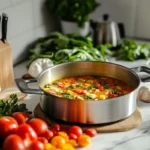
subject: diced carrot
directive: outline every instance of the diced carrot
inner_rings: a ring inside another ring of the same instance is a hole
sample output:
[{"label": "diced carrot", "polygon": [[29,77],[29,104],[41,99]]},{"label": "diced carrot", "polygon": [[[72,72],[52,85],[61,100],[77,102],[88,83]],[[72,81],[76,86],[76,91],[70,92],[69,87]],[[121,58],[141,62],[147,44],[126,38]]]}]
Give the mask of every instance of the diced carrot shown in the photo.
[{"label": "diced carrot", "polygon": [[104,88],[101,84],[97,83],[95,85],[97,86],[100,91],[104,90]]},{"label": "diced carrot", "polygon": [[73,92],[84,95],[85,93],[86,95],[86,91],[82,89],[78,88],[74,89],[73,88]]}]

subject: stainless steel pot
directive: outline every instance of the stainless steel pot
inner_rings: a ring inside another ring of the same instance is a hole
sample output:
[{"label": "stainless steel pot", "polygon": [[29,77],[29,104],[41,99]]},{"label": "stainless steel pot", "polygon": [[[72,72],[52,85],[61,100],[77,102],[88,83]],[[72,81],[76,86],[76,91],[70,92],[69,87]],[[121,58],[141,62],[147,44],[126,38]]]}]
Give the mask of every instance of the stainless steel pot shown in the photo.
[{"label": "stainless steel pot", "polygon": [[[75,62],[65,63],[58,65],[52,67],[44,71],[38,76],[37,80],[32,79],[30,80],[16,79],[16,82],[19,88],[23,93],[36,94],[41,94],[40,106],[43,111],[52,119],[65,121],[73,123],[90,124],[102,124],[114,122],[124,119],[128,117],[136,110],[137,106],[137,94],[141,81],[139,77],[136,72],[145,72],[150,73],[150,69],[144,66],[130,69],[123,66],[112,63],[103,62],[83,61],[79,62]],[[42,90],[42,87],[49,82],[65,77],[74,76],[78,76],[81,75],[100,75],[115,78],[121,80],[135,88],[131,93],[121,96],[117,98],[113,98],[105,100],[97,101],[87,100],[89,101],[73,100],[69,100],[64,98],[60,98],[56,96],[47,93]],[[39,86],[39,89],[33,89],[29,88],[28,83],[32,82],[37,82]]]}]

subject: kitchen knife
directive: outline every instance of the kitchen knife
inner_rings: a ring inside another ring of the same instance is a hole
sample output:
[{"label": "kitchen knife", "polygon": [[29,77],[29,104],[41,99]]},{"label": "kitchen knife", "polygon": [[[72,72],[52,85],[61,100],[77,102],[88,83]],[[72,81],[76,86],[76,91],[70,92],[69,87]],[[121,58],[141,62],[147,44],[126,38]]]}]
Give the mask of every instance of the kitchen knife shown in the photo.
[{"label": "kitchen knife", "polygon": [[15,85],[14,78],[13,68],[13,64],[12,49],[10,43],[9,45],[9,41],[6,40],[7,30],[7,26],[8,18],[6,14],[4,12],[1,16],[0,14],[1,18],[1,31],[2,35],[0,39],[0,69],[1,67],[0,76],[0,87],[2,90],[2,91],[6,89],[14,86]]},{"label": "kitchen knife", "polygon": [[3,43],[6,43],[7,29],[7,27],[8,17],[6,13],[3,13],[2,16],[2,36],[1,41],[2,39]]}]

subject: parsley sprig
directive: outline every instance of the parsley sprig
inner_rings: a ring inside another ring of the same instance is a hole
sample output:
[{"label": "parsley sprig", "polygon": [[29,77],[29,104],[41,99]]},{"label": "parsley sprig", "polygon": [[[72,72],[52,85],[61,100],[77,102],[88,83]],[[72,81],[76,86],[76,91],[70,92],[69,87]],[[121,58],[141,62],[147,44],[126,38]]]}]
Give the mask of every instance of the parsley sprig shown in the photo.
[{"label": "parsley sprig", "polygon": [[33,113],[26,108],[26,104],[23,103],[19,104],[18,103],[18,99],[17,94],[11,94],[8,99],[5,100],[1,99],[0,102],[0,117],[3,116],[10,116],[15,112],[25,112],[29,114]]}]

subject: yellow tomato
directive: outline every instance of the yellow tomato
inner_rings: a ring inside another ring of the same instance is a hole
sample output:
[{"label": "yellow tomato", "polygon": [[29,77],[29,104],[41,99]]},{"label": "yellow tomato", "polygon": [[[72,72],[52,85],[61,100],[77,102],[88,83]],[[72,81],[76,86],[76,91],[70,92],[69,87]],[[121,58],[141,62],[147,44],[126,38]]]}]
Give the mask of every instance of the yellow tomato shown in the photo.
[{"label": "yellow tomato", "polygon": [[65,143],[66,143],[64,138],[62,136],[56,135],[58,136],[54,136],[51,141],[51,144],[55,146],[57,148],[62,148]]},{"label": "yellow tomato", "polygon": [[86,135],[82,134],[84,135],[82,135],[78,138],[78,142],[79,146],[83,147],[88,146],[91,142],[91,140],[90,136]]},{"label": "yellow tomato", "polygon": [[45,143],[44,146],[44,150],[55,150],[57,148],[54,146],[50,143]]},{"label": "yellow tomato", "polygon": [[69,139],[67,143],[68,143],[75,147],[77,143],[76,140],[70,139]]},{"label": "yellow tomato", "polygon": [[75,149],[71,144],[67,143],[63,145],[62,150],[75,150]]},{"label": "yellow tomato", "polygon": [[70,140],[69,139],[69,138],[67,134],[68,133],[62,132],[64,131],[60,131],[59,130],[58,135],[63,137],[65,140],[66,141]]}]

